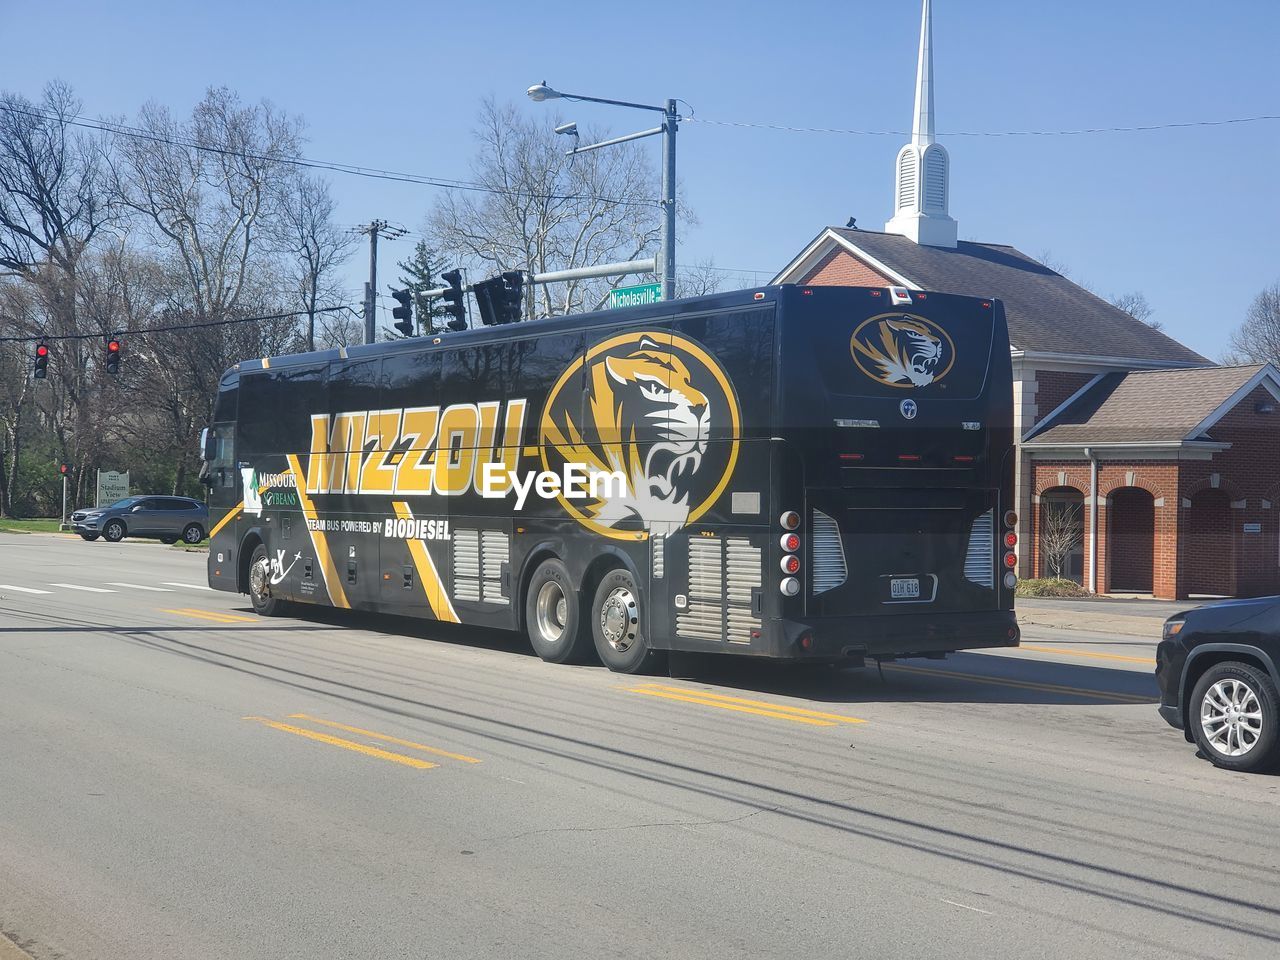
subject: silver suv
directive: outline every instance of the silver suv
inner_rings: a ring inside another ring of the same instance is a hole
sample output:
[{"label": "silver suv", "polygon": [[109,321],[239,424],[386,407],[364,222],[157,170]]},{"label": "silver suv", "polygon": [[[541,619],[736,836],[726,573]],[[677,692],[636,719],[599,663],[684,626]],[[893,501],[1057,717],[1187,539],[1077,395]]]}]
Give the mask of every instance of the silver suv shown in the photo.
[{"label": "silver suv", "polygon": [[100,536],[110,542],[117,542],[128,536],[159,539],[166,543],[174,543],[180,539],[189,544],[196,544],[203,540],[208,529],[208,509],[206,505],[190,498],[165,496],[136,496],[123,499],[103,508],[87,508],[75,511],[71,518],[71,529],[87,541],[96,541]]}]

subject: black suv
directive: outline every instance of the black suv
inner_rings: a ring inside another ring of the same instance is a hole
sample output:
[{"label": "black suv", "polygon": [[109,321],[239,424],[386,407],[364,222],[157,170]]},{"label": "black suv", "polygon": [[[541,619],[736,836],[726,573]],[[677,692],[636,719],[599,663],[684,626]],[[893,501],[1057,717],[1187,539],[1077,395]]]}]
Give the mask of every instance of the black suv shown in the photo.
[{"label": "black suv", "polygon": [[1160,714],[1199,748],[1216,766],[1239,771],[1270,769],[1280,763],[1280,671],[1280,597],[1215,602],[1171,617],[1164,625],[1163,638],[1157,649],[1156,677],[1161,691]]}]

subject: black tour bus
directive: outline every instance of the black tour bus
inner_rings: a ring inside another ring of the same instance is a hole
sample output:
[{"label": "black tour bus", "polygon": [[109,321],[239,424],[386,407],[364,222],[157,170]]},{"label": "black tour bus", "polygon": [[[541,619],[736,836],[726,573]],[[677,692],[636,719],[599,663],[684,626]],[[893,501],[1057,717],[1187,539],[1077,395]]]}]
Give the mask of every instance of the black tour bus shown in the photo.
[{"label": "black tour bus", "polygon": [[241,363],[224,374],[203,448],[213,525],[207,573],[213,588],[249,594],[257,612],[272,616],[296,601],[526,631],[537,654],[556,663],[597,655],[611,670],[647,670],[661,651],[724,652],[785,659],[848,662],[1016,644],[1011,365],[1001,302],[894,288],[781,286]]}]

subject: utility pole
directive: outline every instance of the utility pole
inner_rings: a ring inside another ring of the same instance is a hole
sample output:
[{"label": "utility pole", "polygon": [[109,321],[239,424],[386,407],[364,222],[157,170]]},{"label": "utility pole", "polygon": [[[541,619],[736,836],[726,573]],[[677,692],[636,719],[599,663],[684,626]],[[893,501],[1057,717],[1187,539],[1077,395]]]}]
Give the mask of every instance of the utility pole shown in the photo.
[{"label": "utility pole", "polygon": [[408,232],[404,228],[390,225],[386,220],[376,219],[365,225],[355,229],[357,233],[369,235],[370,241],[370,274],[365,290],[364,325],[364,344],[374,343],[376,338],[377,247],[380,233],[391,240],[403,236]]}]

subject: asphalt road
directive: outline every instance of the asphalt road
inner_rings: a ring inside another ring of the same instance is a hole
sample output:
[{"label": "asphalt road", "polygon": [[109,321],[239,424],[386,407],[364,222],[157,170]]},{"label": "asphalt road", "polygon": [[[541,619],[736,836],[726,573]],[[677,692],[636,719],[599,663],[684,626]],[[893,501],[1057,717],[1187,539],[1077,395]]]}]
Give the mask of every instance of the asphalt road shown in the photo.
[{"label": "asphalt road", "polygon": [[859,672],[789,670],[766,664],[726,663],[697,681],[619,677],[600,668],[547,666],[507,635],[318,611],[304,619],[257,620],[243,598],[204,589],[204,557],[153,545],[0,534],[0,930],[38,959],[114,960],[241,958],[782,957],[797,958],[1276,957],[1280,950],[1280,778],[1218,772],[1155,715],[1149,640],[1034,629],[1021,652],[964,655]]}]

